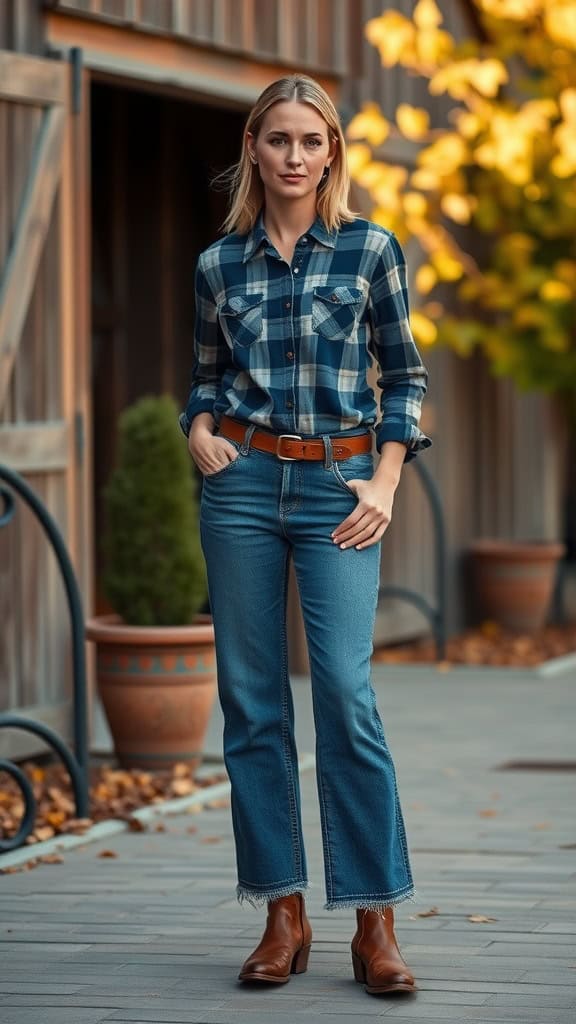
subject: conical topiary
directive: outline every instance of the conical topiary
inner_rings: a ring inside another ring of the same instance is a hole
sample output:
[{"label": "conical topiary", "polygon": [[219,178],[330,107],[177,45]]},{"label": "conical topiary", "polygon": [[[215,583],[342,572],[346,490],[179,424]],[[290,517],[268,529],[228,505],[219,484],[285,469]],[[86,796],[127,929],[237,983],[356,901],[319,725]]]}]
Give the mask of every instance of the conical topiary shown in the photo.
[{"label": "conical topiary", "polygon": [[157,397],[144,397],[122,413],[119,424],[119,448],[117,465],[104,492],[106,523],[103,547],[106,564],[103,583],[108,598],[114,609],[127,624],[142,626],[165,626],[188,625],[205,600],[207,590],[204,561],[199,540],[198,505],[191,461],[177,424],[178,410],[175,402],[169,395]]}]

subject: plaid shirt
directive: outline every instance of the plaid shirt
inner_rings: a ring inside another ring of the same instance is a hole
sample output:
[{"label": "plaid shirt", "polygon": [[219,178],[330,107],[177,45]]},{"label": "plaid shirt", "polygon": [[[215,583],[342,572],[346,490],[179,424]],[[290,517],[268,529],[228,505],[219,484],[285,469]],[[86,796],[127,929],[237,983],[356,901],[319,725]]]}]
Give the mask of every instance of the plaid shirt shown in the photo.
[{"label": "plaid shirt", "polygon": [[394,234],[361,218],[329,233],[319,217],[298,241],[289,267],[267,237],[261,214],[248,235],[230,234],[216,241],[200,255],[196,273],[195,353],[191,392],[179,424],[187,436],[194,416],[208,410],[218,424],[223,413],[276,432],[311,436],[363,429],[376,425],[378,406],[365,376],[374,356],[379,366],[381,421],[375,429],[377,451],[388,440],[407,444],[406,461],[432,443],[418,428],[421,402],[426,390],[427,372],[420,358],[409,327],[405,264],[401,248]]}]

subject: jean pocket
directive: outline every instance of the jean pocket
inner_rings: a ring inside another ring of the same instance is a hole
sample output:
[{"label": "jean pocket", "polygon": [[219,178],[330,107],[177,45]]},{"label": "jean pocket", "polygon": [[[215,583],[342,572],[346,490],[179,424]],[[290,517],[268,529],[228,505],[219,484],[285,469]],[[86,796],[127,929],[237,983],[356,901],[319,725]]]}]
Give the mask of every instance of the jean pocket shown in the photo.
[{"label": "jean pocket", "polygon": [[221,468],[211,473],[204,474],[203,477],[204,482],[218,478],[226,474],[240,462],[244,458],[240,453],[240,443],[225,437],[226,443],[234,447],[237,453],[236,458],[233,459]]},{"label": "jean pocket", "polygon": [[363,297],[362,289],[340,286],[342,287],[318,287],[314,289],[312,304],[312,329],[329,340],[339,340],[344,341],[353,335],[357,322]]},{"label": "jean pocket", "polygon": [[335,479],[346,492],[357,498],[357,496],[352,488],[348,485],[348,480],[362,479],[369,480],[372,478],[374,470],[374,462],[372,453],[368,453],[349,457],[351,458],[340,461],[332,461],[332,474]]},{"label": "jean pocket", "polygon": [[236,345],[241,348],[249,347],[254,342],[259,340],[262,334],[262,305],[263,293],[251,295],[239,295],[233,296],[218,308],[219,320],[225,335],[232,346]]}]

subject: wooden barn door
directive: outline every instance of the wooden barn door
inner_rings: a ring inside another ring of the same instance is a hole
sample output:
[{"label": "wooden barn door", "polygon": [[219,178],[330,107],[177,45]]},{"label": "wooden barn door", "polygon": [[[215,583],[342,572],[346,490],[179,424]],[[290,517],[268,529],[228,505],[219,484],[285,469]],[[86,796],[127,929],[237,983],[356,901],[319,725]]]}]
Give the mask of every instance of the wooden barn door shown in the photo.
[{"label": "wooden barn door", "polygon": [[[91,554],[85,426],[88,422],[87,313],[88,247],[86,233],[86,192],[87,112],[80,99],[87,91],[80,70],[64,63],[0,51],[0,461],[21,473],[45,503],[64,535],[85,598],[89,594]],[[18,499],[16,517],[0,531],[0,710],[16,710],[46,722],[68,737],[70,731],[71,691],[70,658],[70,630],[64,593],[55,560],[38,524]],[[33,753],[38,740],[4,729],[0,734],[0,757]]]}]

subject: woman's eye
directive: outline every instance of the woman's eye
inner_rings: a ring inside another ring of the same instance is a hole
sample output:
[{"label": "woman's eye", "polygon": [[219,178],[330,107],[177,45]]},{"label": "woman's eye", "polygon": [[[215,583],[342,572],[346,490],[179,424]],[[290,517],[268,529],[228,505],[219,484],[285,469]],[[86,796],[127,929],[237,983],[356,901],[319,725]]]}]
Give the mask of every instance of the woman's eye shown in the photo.
[{"label": "woman's eye", "polygon": [[281,138],[274,138],[270,140],[270,144],[274,146],[281,145],[283,144],[285,140]]},{"label": "woman's eye", "polygon": [[319,139],[308,139],[306,144],[312,148],[316,148],[320,146],[321,144],[321,140]]}]

